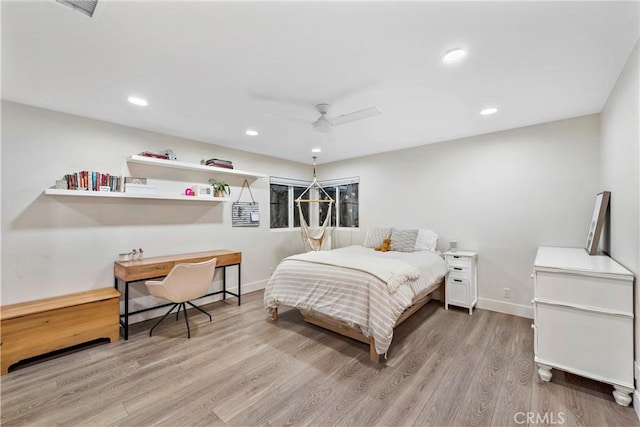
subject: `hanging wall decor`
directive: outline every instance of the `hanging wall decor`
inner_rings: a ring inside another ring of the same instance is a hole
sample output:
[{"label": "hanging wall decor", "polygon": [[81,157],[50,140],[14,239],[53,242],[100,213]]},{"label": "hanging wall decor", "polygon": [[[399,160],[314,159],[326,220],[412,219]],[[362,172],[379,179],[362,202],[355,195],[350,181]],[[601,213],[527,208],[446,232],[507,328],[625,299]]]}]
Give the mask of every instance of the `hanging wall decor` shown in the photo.
[{"label": "hanging wall decor", "polygon": [[[258,203],[254,200],[251,189],[246,179],[244,182],[237,201],[232,203],[232,227],[245,227],[260,226],[259,206]],[[252,202],[242,202],[240,201],[245,185],[248,189]]]}]

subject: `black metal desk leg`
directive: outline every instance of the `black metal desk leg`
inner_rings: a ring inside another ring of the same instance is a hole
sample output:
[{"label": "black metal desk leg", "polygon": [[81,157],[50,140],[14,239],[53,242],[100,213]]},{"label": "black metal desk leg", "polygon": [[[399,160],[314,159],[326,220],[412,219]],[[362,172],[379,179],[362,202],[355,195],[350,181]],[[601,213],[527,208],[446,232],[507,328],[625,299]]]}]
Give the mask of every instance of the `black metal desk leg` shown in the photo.
[{"label": "black metal desk leg", "polygon": [[238,289],[237,293],[238,297],[238,306],[240,306],[241,302],[241,264],[238,264]]},{"label": "black metal desk leg", "polygon": [[223,286],[222,299],[225,300],[226,298],[226,266],[224,266],[222,270],[223,271],[222,276],[223,274]]},{"label": "black metal desk leg", "polygon": [[129,316],[129,282],[125,281],[125,285],[124,312],[124,341],[128,340],[129,324],[128,318]]}]

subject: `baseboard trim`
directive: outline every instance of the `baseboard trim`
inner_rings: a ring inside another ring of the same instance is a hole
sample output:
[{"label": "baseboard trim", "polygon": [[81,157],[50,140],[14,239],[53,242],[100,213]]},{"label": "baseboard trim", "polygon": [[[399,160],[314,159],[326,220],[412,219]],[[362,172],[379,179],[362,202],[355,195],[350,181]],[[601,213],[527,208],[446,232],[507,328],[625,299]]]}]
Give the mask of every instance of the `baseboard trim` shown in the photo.
[{"label": "baseboard trim", "polygon": [[486,298],[478,298],[477,308],[513,315],[533,319],[533,307],[501,301],[494,300]]},{"label": "baseboard trim", "polygon": [[633,394],[633,400],[632,404],[635,412],[639,420],[640,420],[640,392],[636,389]]}]

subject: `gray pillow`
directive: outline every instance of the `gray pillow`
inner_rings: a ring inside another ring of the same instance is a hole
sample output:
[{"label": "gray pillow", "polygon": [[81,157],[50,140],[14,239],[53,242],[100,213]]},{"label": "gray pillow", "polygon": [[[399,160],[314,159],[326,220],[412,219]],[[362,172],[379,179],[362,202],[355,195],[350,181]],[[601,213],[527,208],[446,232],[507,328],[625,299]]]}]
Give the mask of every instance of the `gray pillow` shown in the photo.
[{"label": "gray pillow", "polygon": [[418,234],[418,229],[399,229],[393,228],[391,235],[391,251],[408,252],[413,252]]}]

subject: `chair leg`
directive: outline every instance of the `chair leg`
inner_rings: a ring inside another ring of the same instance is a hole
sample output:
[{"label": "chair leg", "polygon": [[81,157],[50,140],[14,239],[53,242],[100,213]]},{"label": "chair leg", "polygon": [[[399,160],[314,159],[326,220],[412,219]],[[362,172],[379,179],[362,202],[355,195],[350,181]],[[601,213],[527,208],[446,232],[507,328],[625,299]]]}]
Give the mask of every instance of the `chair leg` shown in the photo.
[{"label": "chair leg", "polygon": [[150,338],[152,335],[152,333],[155,328],[172,312],[174,308],[180,304],[176,303],[170,309],[150,330]]},{"label": "chair leg", "polygon": [[178,321],[179,317],[179,313],[182,306],[182,304],[179,304],[178,309],[176,313],[176,322]]},{"label": "chair leg", "polygon": [[183,306],[185,320],[187,328],[188,334],[188,338],[190,338],[190,331],[188,317],[186,307],[184,302],[180,304]]},{"label": "chair leg", "polygon": [[190,305],[192,307],[198,310],[209,317],[210,321],[212,321],[212,316],[206,311],[188,301],[186,303]]}]

